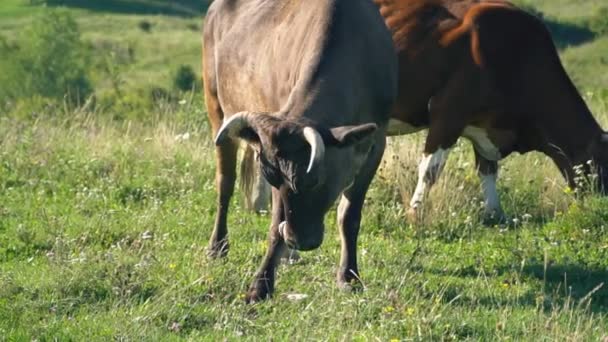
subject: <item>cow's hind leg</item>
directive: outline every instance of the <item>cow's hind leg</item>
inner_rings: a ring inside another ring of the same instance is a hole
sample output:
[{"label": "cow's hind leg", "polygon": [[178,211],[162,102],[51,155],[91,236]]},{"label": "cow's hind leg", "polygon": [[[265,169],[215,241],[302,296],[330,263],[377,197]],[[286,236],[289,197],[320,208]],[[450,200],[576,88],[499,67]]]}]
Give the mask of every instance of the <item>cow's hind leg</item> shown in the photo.
[{"label": "cow's hind leg", "polygon": [[337,283],[340,288],[345,289],[352,289],[353,283],[360,283],[357,261],[357,240],[360,227],[361,217],[361,213],[367,191],[380,163],[385,147],[386,142],[384,136],[375,143],[370,152],[369,157],[365,164],[353,183],[344,193],[338,207],[338,223],[341,241],[341,255],[340,264],[337,273]]},{"label": "cow's hind leg", "polygon": [[496,185],[498,169],[498,162],[496,161],[489,160],[484,157],[475,149],[475,158],[477,171],[480,178],[484,196],[484,214],[483,219],[485,224],[499,223],[504,222],[505,218],[501,205]]},{"label": "cow's hind leg", "polygon": [[261,174],[259,164],[259,159],[258,155],[252,147],[247,145],[241,161],[240,177],[241,185],[241,189],[244,199],[245,208],[257,213],[261,213],[267,210],[270,201],[271,193],[271,185],[265,180]]}]

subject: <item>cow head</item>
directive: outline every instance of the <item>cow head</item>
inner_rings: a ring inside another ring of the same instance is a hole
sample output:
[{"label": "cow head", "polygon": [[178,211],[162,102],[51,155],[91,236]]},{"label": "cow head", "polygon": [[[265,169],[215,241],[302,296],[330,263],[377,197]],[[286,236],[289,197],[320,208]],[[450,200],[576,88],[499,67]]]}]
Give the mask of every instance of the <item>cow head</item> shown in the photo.
[{"label": "cow head", "polygon": [[341,192],[353,182],[358,171],[363,164],[372,145],[371,137],[378,127],[373,123],[351,126],[325,127],[303,118],[297,119],[290,119],[263,113],[240,112],[230,117],[219,130],[216,139],[216,144],[219,145],[231,138],[245,139],[259,154],[262,175],[280,194],[283,218],[278,227],[281,235],[289,247],[302,250],[309,250],[319,247],[323,239],[324,227],[324,215]]}]

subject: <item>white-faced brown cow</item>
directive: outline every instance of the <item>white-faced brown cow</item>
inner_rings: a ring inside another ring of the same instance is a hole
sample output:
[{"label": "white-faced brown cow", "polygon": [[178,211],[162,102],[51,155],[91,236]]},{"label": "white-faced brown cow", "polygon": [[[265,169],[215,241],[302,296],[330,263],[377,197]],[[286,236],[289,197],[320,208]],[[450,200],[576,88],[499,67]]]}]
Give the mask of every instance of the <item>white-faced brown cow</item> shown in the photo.
[{"label": "white-faced brown cow", "polygon": [[323,240],[325,214],[341,193],[338,220],[342,242],[342,253],[337,278],[339,285],[345,285],[357,277],[356,243],[365,195],[383,154],[389,113],[397,91],[397,60],[390,34],[372,0],[286,0],[280,1],[258,0],[215,0],[209,9],[204,29],[203,77],[209,118],[216,137],[218,205],[216,221],[209,248],[213,256],[223,255],[228,249],[226,221],[229,201],[234,189],[238,139],[244,140],[259,156],[263,176],[272,186],[273,209],[268,251],[247,295],[247,301],[257,301],[270,295],[274,289],[275,265],[287,246],[304,251],[317,248]]},{"label": "white-faced brown cow", "polygon": [[[563,68],[549,32],[541,21],[505,1],[495,0],[374,0],[392,33],[399,56],[399,92],[388,130],[388,135],[400,135],[428,129],[423,157],[419,166],[418,183],[410,203],[409,216],[415,218],[428,192],[439,176],[450,150],[460,136],[472,142],[485,199],[485,217],[494,220],[502,220],[503,214],[496,187],[498,161],[515,152],[539,151],[550,157],[561,171],[571,187],[576,187],[574,166],[583,165],[585,173],[598,173],[598,189],[605,193],[608,179],[608,135],[601,129]],[[258,206],[264,202],[257,199]]]}]

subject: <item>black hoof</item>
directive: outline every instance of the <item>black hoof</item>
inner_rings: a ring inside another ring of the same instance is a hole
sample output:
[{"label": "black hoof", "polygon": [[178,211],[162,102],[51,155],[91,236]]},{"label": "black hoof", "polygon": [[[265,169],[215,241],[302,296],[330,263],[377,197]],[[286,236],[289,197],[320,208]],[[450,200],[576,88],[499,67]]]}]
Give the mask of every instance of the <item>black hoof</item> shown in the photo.
[{"label": "black hoof", "polygon": [[248,304],[253,304],[258,303],[271,298],[271,294],[269,290],[269,289],[264,286],[265,287],[259,288],[250,288],[248,291],[245,296],[245,302]]},{"label": "black hoof", "polygon": [[229,245],[227,240],[222,240],[224,241],[211,243],[207,249],[207,254],[209,258],[214,259],[223,258],[227,256],[229,249]]},{"label": "black hoof", "polygon": [[494,211],[489,213],[484,213],[482,220],[482,222],[485,226],[489,226],[500,225],[508,223],[508,219],[502,210],[498,211]]}]

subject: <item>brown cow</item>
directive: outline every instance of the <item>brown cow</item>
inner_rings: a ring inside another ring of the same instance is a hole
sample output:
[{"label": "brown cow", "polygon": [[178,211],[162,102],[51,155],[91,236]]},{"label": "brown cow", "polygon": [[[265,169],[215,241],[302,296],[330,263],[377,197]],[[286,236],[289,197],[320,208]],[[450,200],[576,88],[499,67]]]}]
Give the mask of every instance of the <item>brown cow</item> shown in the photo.
[{"label": "brown cow", "polygon": [[562,66],[549,32],[540,20],[505,1],[453,0],[374,0],[391,31],[399,56],[399,93],[389,127],[389,135],[400,135],[428,129],[423,158],[419,166],[418,183],[410,203],[409,216],[414,219],[429,190],[439,176],[451,148],[461,135],[472,142],[485,198],[485,217],[494,220],[503,220],[503,215],[496,187],[498,161],[515,152],[539,151],[550,157],[561,171],[571,187],[576,187],[574,166],[583,164],[586,174],[598,173],[598,188],[605,192],[608,179],[608,137],[595,120]]},{"label": "brown cow", "polygon": [[276,262],[287,247],[303,250],[317,249],[323,239],[325,214],[341,193],[338,220],[342,242],[342,254],[337,276],[338,284],[344,286],[357,277],[356,243],[365,195],[382,157],[390,110],[397,92],[397,59],[390,33],[371,0],[319,0],[313,1],[291,0],[276,1],[260,0],[216,0],[209,9],[204,28],[203,76],[208,114],[216,139],[218,207],[215,225],[209,248],[212,256],[219,256],[227,252],[227,232],[226,221],[229,202],[234,188],[238,139],[244,140],[259,156],[263,176],[272,186],[273,209],[268,251],[246,297],[249,302],[265,298],[273,292]]},{"label": "brown cow", "polygon": [[497,161],[514,152],[540,151],[550,157],[556,164],[572,187],[576,186],[574,166],[583,164],[587,173],[598,172],[598,187],[603,190],[608,178],[608,137],[595,120],[562,66],[550,34],[544,24],[537,18],[504,1],[444,0],[375,0],[387,24],[393,33],[393,39],[399,52],[399,94],[392,117],[393,128],[389,128],[390,134],[406,134],[428,127],[423,158],[419,166],[418,184],[410,204],[409,214],[414,217],[426,194],[438,177],[450,150],[460,136],[467,137],[474,146],[476,162],[485,196],[485,214],[500,219],[503,215],[496,188]]}]

